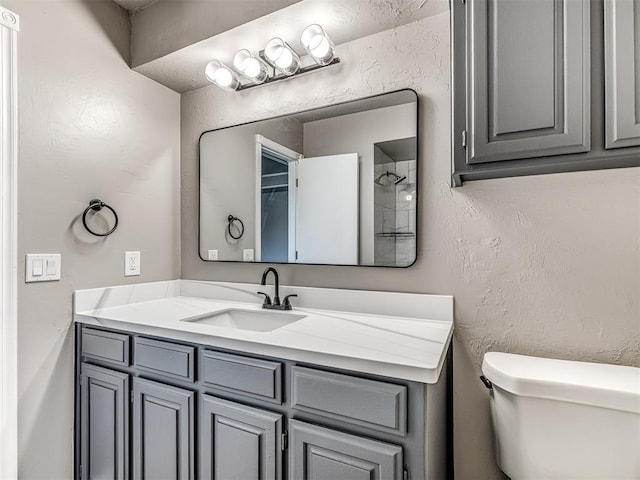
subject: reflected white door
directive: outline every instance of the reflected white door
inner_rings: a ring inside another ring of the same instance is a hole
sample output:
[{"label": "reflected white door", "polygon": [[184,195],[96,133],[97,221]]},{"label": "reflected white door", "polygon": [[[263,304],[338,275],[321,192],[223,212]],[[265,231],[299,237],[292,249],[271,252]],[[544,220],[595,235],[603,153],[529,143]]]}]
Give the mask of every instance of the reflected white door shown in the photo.
[{"label": "reflected white door", "polygon": [[304,158],[298,161],[297,174],[296,237],[297,263],[346,264],[358,264],[358,212],[359,196],[358,153],[351,153],[338,155]]}]

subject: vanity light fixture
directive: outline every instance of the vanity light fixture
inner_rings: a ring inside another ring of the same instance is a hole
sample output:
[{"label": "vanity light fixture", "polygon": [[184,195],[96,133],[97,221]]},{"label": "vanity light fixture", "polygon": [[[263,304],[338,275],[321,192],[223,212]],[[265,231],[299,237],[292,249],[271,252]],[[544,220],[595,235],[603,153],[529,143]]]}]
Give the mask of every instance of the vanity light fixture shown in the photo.
[{"label": "vanity light fixture", "polygon": [[240,87],[240,83],[234,71],[218,60],[212,60],[207,65],[205,69],[205,75],[208,80],[221,88],[230,91],[235,91]]},{"label": "vanity light fixture", "polygon": [[264,55],[269,64],[284,75],[290,76],[296,73],[300,70],[300,59],[297,53],[285,42],[280,37],[274,37],[266,45],[264,51]]},{"label": "vanity light fixture", "polygon": [[250,81],[256,84],[260,84],[264,82],[268,79],[268,66],[263,60],[253,55],[246,49],[242,49],[236,53],[233,60],[233,64],[236,71],[237,71]]},{"label": "vanity light fixture", "polygon": [[[281,80],[339,63],[340,59],[335,56],[335,46],[322,27],[316,24],[312,24],[305,28],[301,37],[301,42],[305,50],[314,63],[303,67],[302,62],[297,52],[280,37],[275,37],[268,41],[265,48],[256,55],[245,49],[238,50],[233,59],[233,70],[218,60],[212,60],[206,65],[205,74],[207,80],[228,91],[239,91],[263,84]],[[244,84],[240,82],[238,75],[247,80]]]},{"label": "vanity light fixture", "polygon": [[305,28],[301,36],[301,42],[306,51],[310,54],[319,65],[327,65],[331,63],[335,56],[334,45],[322,27],[317,24],[312,24]]}]

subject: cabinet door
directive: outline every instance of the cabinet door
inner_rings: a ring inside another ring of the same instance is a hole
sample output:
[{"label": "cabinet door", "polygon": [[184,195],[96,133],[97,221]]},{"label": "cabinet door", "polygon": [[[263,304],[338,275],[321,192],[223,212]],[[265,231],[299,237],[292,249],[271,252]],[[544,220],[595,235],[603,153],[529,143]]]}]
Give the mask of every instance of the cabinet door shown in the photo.
[{"label": "cabinet door", "polygon": [[80,427],[81,479],[104,480],[124,480],[129,478],[128,465],[129,379],[127,374],[83,363],[81,367],[81,422]]},{"label": "cabinet door", "polygon": [[134,378],[133,383],[134,400],[133,409],[133,438],[134,446],[133,457],[134,475],[136,479],[161,480],[185,480],[194,478],[193,424],[194,406],[194,392],[139,378]]},{"label": "cabinet door", "polygon": [[606,149],[640,145],[640,0],[604,0],[605,39],[606,117]]},{"label": "cabinet door", "polygon": [[402,447],[335,431],[291,419],[289,423],[290,446],[289,457],[289,480],[401,480],[403,476],[403,452]]},{"label": "cabinet door", "polygon": [[590,2],[583,0],[547,0],[525,1],[503,0],[470,0],[466,3],[467,27],[467,160],[469,164],[590,151]]},{"label": "cabinet door", "polygon": [[246,406],[207,395],[201,395],[200,412],[199,477],[204,480],[276,480],[281,478],[282,472],[281,436],[282,430],[282,415]]}]

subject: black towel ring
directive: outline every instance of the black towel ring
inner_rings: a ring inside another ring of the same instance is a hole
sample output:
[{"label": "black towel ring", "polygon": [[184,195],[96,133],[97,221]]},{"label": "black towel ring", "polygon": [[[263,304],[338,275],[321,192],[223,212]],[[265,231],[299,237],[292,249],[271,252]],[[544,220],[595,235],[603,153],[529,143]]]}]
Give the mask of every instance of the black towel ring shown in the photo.
[{"label": "black towel ring", "polygon": [[[227,231],[230,237],[236,240],[240,239],[243,236],[244,232],[244,225],[241,219],[230,214],[227,218],[228,222],[227,229]],[[239,222],[240,226],[241,227],[236,227],[239,233],[237,236],[232,233],[231,228],[235,221]]]},{"label": "black towel ring", "polygon": [[[114,209],[110,206],[98,199],[93,199],[89,201],[89,205],[84,211],[82,217],[82,221],[85,228],[88,232],[95,236],[105,237],[113,233],[116,229],[118,225],[118,216]],[[114,217],[115,221],[114,227],[105,233],[97,233],[90,229],[87,223],[86,219],[87,215],[90,210],[97,211],[95,212],[102,210],[103,207],[109,209],[112,213]]]}]

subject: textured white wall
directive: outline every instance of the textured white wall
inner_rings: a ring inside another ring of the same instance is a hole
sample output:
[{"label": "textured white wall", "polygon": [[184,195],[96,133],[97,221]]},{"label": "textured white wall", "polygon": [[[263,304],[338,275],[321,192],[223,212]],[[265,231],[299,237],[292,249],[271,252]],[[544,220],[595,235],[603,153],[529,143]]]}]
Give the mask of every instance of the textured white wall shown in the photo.
[{"label": "textured white wall", "polygon": [[197,141],[201,131],[406,87],[414,88],[420,94],[421,134],[419,145],[420,178],[418,263],[408,269],[289,266],[278,267],[284,284],[455,295],[456,325],[454,352],[455,459],[457,479],[491,479],[501,477],[494,461],[487,391],[478,379],[482,356],[488,349],[640,366],[640,267],[640,169],[621,169],[480,181],[450,189],[450,133],[449,14],[445,13],[340,46],[341,65],[315,74],[240,93],[226,93],[212,86],[182,96],[182,278],[236,281],[257,281],[264,265],[204,263],[197,255]]},{"label": "textured white wall", "polygon": [[[173,279],[179,275],[179,95],[128,69],[129,20],[127,14],[112,1],[49,0],[45,1],[4,0],[3,5],[20,15],[18,75],[19,79],[19,210],[18,214],[19,282],[23,281],[25,253],[62,253],[62,277],[60,282],[18,285],[19,477],[25,479],[72,479],[73,385],[72,291],[78,289],[117,284]],[[103,240],[85,233],[78,218],[92,197],[99,197],[114,207],[120,216],[120,226],[113,235]],[[142,251],[142,276],[123,278],[124,250]]]}]

